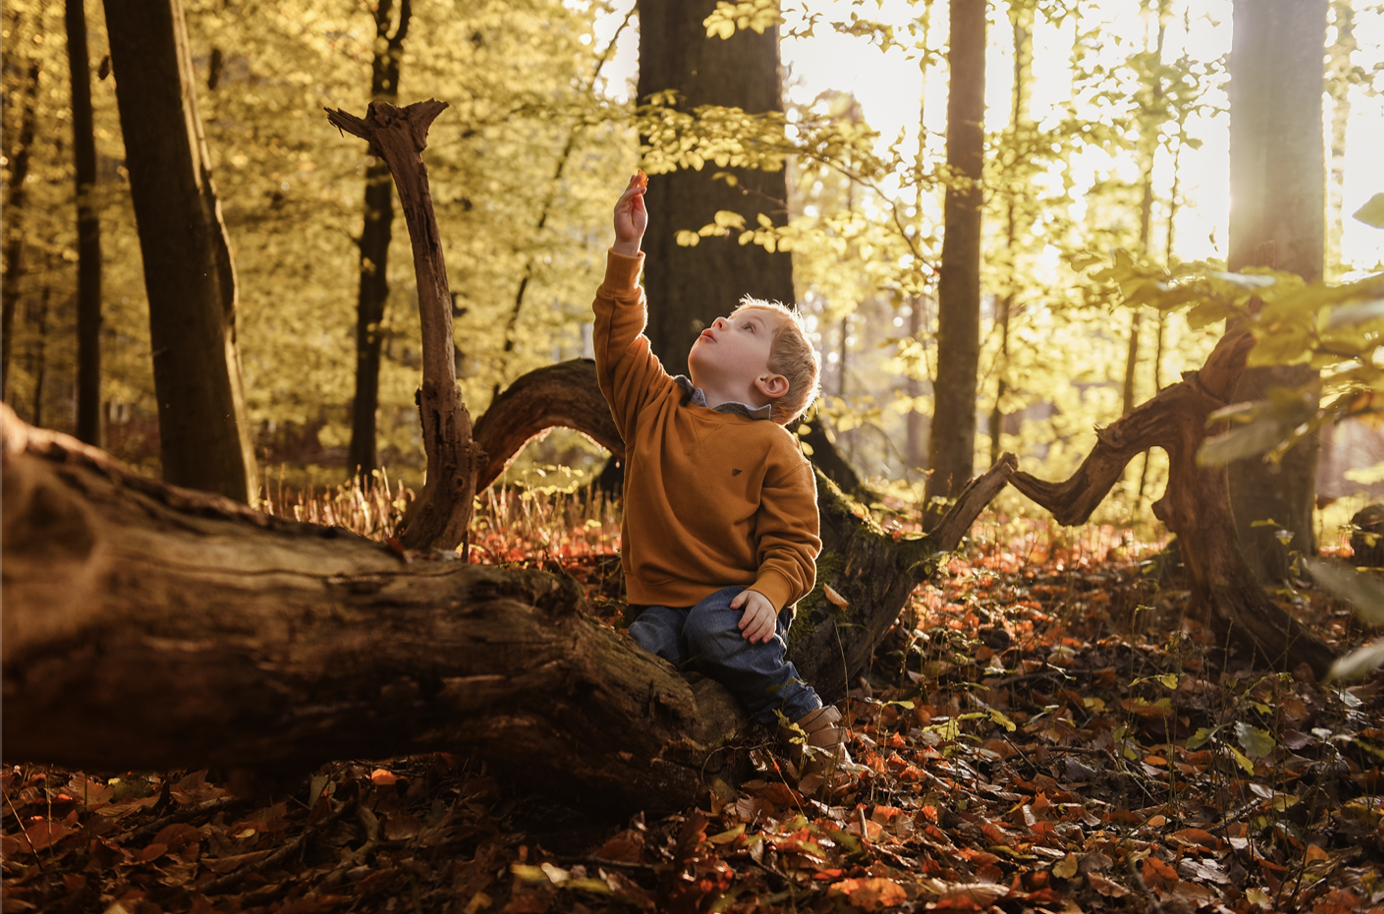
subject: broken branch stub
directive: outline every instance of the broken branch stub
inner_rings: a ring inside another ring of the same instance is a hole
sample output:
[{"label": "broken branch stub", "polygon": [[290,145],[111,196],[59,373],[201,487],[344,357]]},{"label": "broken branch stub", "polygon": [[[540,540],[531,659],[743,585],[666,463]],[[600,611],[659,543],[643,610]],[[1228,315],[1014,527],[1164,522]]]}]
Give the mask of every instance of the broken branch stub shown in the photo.
[{"label": "broken branch stub", "polygon": [[426,485],[399,525],[398,538],[405,547],[419,550],[465,548],[477,474],[486,457],[472,439],[472,423],[456,383],[451,299],[442,245],[430,195],[426,166],[422,157],[431,123],[448,106],[445,102],[430,100],[400,108],[384,102],[372,102],[364,119],[340,110],[327,110],[328,120],[339,129],[368,141],[388,165],[394,179],[412,245],[422,334],[423,376],[418,400],[427,464]]}]

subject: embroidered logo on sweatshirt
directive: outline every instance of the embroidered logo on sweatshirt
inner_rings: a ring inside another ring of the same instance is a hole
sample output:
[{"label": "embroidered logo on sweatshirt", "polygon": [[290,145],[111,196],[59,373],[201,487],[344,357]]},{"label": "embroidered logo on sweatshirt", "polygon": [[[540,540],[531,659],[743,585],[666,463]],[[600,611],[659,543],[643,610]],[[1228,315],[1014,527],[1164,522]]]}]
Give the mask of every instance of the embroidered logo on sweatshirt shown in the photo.
[{"label": "embroidered logo on sweatshirt", "polygon": [[737,476],[742,473],[742,470],[738,469],[733,469],[732,472],[732,476]]}]

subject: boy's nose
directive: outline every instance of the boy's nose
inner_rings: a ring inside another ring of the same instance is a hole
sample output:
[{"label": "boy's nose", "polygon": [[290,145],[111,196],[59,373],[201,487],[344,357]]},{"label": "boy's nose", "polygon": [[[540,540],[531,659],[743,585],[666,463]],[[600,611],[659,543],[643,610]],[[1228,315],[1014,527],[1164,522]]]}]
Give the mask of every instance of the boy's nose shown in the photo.
[{"label": "boy's nose", "polygon": [[724,317],[718,317],[713,322],[712,327],[718,330],[724,330],[728,327],[728,323]]}]

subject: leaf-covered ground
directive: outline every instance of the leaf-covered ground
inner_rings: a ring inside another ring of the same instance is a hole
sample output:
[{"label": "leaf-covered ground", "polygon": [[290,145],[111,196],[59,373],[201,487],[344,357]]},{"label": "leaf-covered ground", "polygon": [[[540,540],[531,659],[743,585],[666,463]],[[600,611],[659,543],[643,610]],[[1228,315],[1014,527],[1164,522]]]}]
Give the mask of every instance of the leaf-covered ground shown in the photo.
[{"label": "leaf-covered ground", "polygon": [[[975,910],[1015,912],[1136,911],[1359,911],[1384,903],[1384,724],[1377,678],[1347,689],[1322,689],[1307,675],[1260,673],[1221,653],[1187,612],[1187,593],[1154,552],[1106,529],[1059,547],[1045,533],[976,549],[953,560],[943,577],[920,590],[843,706],[854,764],[828,801],[801,796],[784,781],[765,735],[755,778],[677,815],[613,820],[505,788],[472,760],[446,755],[332,763],[282,795],[238,800],[227,775],[203,772],[92,774],[21,763],[4,767],[3,911],[150,912],[476,912]],[[534,561],[558,562],[588,587],[594,612],[615,619],[620,584],[609,557],[575,534]],[[1279,594],[1295,613],[1343,648],[1365,640],[1347,607],[1304,585]],[[513,558],[497,536],[480,541],[491,557]]]}]

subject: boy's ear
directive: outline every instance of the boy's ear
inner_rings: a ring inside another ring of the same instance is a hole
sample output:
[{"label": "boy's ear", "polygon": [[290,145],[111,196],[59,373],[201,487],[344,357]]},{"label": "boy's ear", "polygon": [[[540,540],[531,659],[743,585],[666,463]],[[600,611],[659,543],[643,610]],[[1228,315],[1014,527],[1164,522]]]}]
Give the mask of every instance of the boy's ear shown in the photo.
[{"label": "boy's ear", "polygon": [[778,374],[765,374],[755,379],[755,386],[765,396],[771,399],[777,399],[788,393],[789,383],[784,375]]}]

